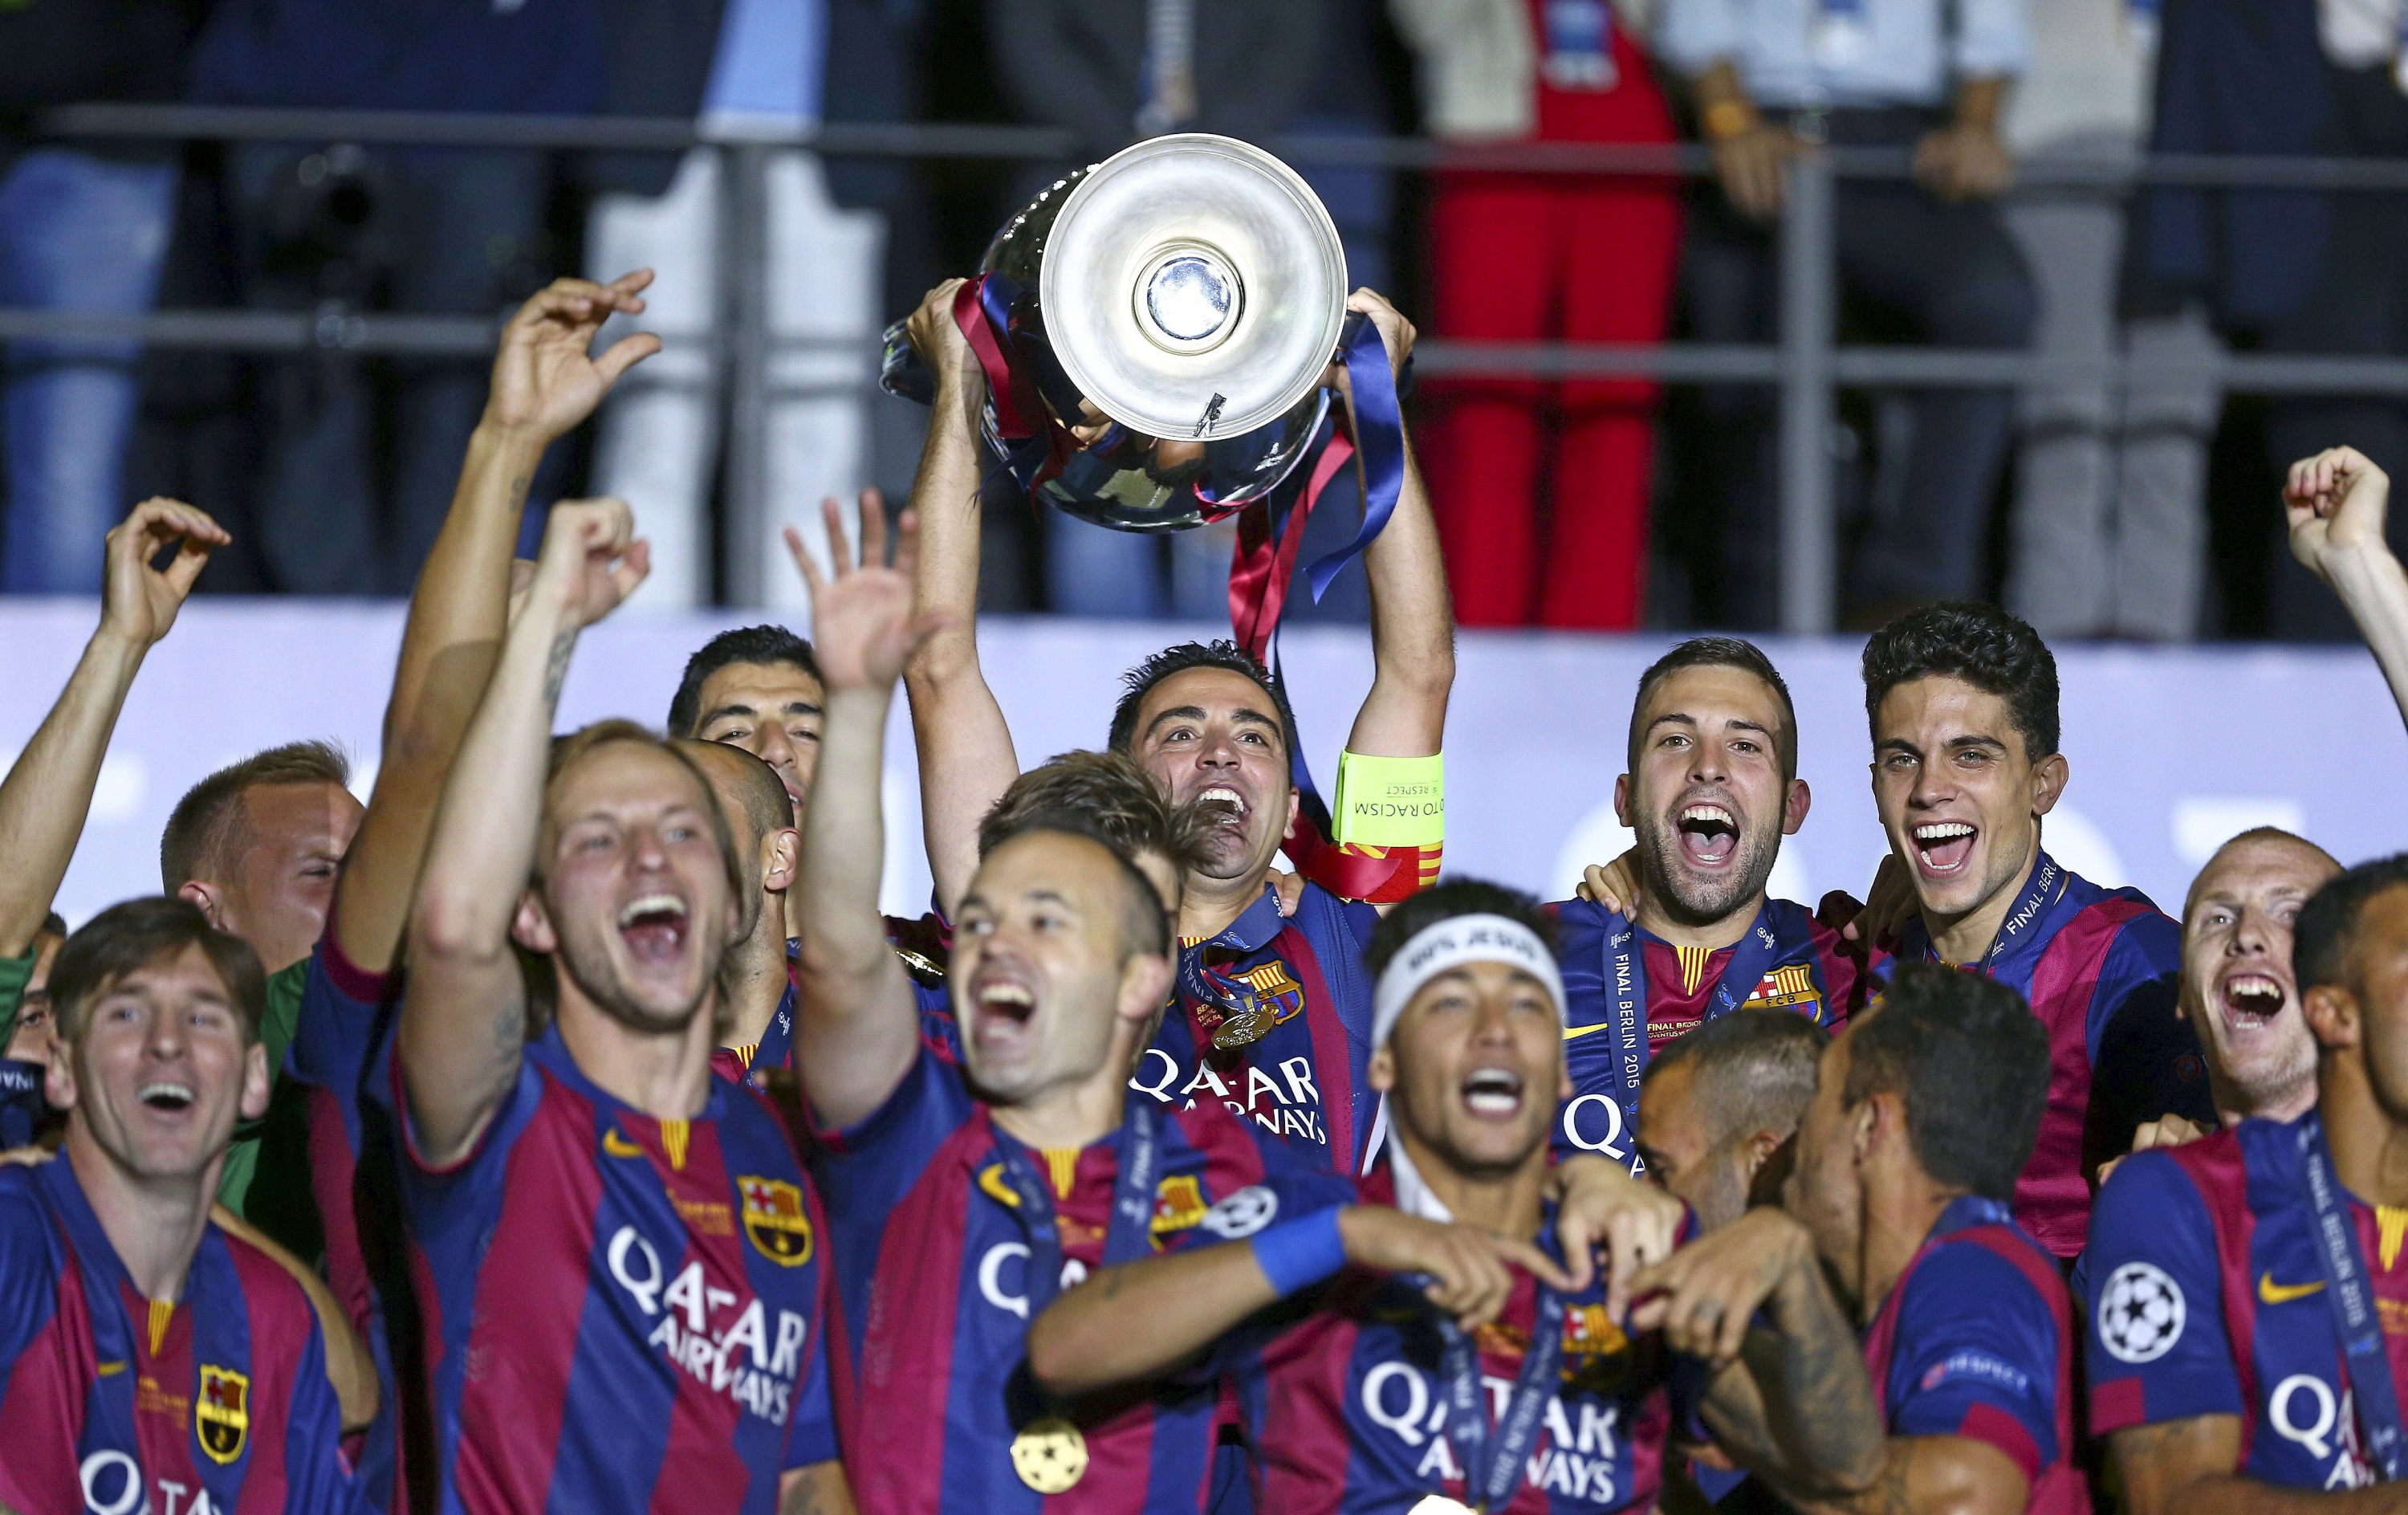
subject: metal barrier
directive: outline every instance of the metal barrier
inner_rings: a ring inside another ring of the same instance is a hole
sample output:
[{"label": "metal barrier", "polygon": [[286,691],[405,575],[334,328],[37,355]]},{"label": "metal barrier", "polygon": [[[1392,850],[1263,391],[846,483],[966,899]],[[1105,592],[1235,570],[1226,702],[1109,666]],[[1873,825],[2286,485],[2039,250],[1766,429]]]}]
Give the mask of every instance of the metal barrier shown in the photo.
[{"label": "metal barrier", "polygon": [[[1836,387],[2008,386],[2082,377],[2120,383],[2147,368],[2119,356],[2067,360],[2021,352],[1836,344],[1838,281],[1832,224],[1837,179],[1904,179],[1912,172],[1903,149],[1823,149],[1792,163],[1778,235],[1780,328],[1774,344],[1500,343],[1426,339],[1416,345],[1416,367],[1427,377],[1649,377],[1670,382],[1769,384],[1778,388],[1783,630],[1806,635],[1832,629],[1836,574],[1829,436]],[[773,388],[767,370],[774,352],[857,348],[849,341],[769,339],[764,269],[767,237],[766,166],[771,151],[796,147],[829,156],[1071,162],[1082,156],[1072,133],[1053,128],[986,124],[829,124],[804,131],[707,131],[689,119],[307,110],[158,105],[80,105],[44,112],[36,130],[48,138],[226,140],[659,152],[708,147],[724,154],[732,216],[721,255],[732,305],[720,338],[729,379],[728,507],[738,522],[765,521],[768,496],[761,414],[773,395],[826,393],[831,386]],[[330,304],[312,311],[174,310],[134,316],[0,309],[0,339],[134,339],[154,347],[254,353],[335,351],[367,355],[479,357],[492,351],[500,318],[376,314]],[[1292,161],[1351,167],[1686,177],[1711,174],[1712,152],[1699,145],[1521,144],[1474,148],[1414,138],[1270,137],[1264,144]],[[2408,193],[2408,160],[2162,156],[2027,159],[2013,193],[2123,194],[2141,184]],[[2227,394],[2408,394],[2408,359],[2224,353],[2214,378]]]}]

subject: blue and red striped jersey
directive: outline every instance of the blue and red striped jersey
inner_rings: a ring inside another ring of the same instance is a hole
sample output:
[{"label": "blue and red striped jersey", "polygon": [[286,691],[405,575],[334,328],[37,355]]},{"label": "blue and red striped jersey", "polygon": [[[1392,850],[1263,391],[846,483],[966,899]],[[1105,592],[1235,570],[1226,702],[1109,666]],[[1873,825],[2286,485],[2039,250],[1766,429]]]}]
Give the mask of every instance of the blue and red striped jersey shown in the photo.
[{"label": "blue and red striped jersey", "polygon": [[[1256,1345],[1232,1347],[1228,1354],[1240,1407],[1262,1450],[1256,1508],[1287,1515],[1353,1515],[1407,1511],[1432,1494],[1471,1505],[1465,1469],[1446,1431],[1449,1397],[1436,1310],[1415,1287],[1354,1269],[1299,1299],[1311,1312]],[[1668,1432],[1686,1420],[1702,1384],[1702,1370],[1669,1352],[1656,1334],[1632,1338],[1607,1312],[1602,1277],[1587,1291],[1565,1297],[1556,1391],[1544,1401],[1543,1421],[1501,1515],[1595,1515],[1652,1508],[1659,1490]],[[1511,1400],[1539,1314],[1538,1284],[1518,1268],[1515,1287],[1499,1320],[1475,1332],[1484,1408],[1498,1421]],[[1395,1205],[1392,1173],[1384,1162],[1360,1182],[1364,1203]],[[1555,1252],[1552,1204],[1538,1244]]]},{"label": "blue and red striped jersey", "polygon": [[[1573,898],[1546,907],[1556,922],[1556,951],[1566,991],[1566,1062],[1575,1091],[1559,1115],[1553,1143],[1558,1155],[1592,1151],[1639,1167],[1628,1128],[1637,1099],[1637,1075],[1646,1061],[1616,1035],[1618,1001],[1642,999],[1647,1055],[1731,1007],[1788,1009],[1834,1031],[1864,1004],[1871,978],[1860,955],[1802,905],[1768,899],[1750,932],[1762,931],[1762,940],[1716,950],[1681,947],[1656,937],[1622,915],[1592,902]],[[1753,982],[1720,993],[1734,961],[1744,950]],[[1620,982],[1626,967],[1635,984]]]},{"label": "blue and red striped jersey", "polygon": [[[939,1510],[1023,1515],[1201,1510],[1208,1493],[1215,1438],[1217,1389],[1209,1372],[1144,1392],[1053,1436],[1073,1444],[1076,1481],[1061,1484],[1062,1461],[1023,1476],[1034,1425],[1058,1414],[1038,1399],[1024,1371],[1033,1233],[1006,1171],[1007,1149],[1025,1154],[1052,1183],[1066,1288],[1101,1264],[1120,1170],[1120,1133],[1075,1150],[1030,1152],[996,1125],[947,1053],[928,1043],[899,1087],[875,1113],[845,1131],[824,1133],[814,1161],[828,1207],[850,1362],[838,1382],[850,1445],[878,1450],[848,1464],[855,1501],[866,1515],[932,1515]],[[1352,1185],[1254,1126],[1207,1102],[1162,1119],[1148,1239],[1158,1251],[1242,1238],[1273,1220],[1350,1201]]]},{"label": "blue and red striped jersey", "polygon": [[2090,1507],[2086,1483],[2075,1459],[2076,1331],[2070,1300],[2057,1261],[2015,1223],[2007,1205],[1967,1194],[1949,1204],[1884,1301],[1864,1338],[1867,1365],[1889,1431],[1893,1436],[1956,1436],[1985,1442],[2005,1454],[2026,1476],[2030,1515],[2086,1515]]},{"label": "blue and red striped jersey", "polygon": [[[2315,1491],[2375,1483],[2333,1317],[2298,1137],[2313,1112],[2294,1123],[2252,1119],[2193,1143],[2134,1154],[2117,1169],[2100,1196],[2086,1260],[2091,1291],[2086,1366],[2093,1434],[2205,1415],[2236,1415],[2243,1422],[2239,1475],[2276,1485]],[[2371,1207],[2352,1195],[2348,1199],[2395,1382],[2408,1382],[2408,1260],[2401,1257],[2408,1210]]]},{"label": "blue and red striped jersey", "polygon": [[[1182,942],[1177,977],[1177,1003],[1140,1062],[1131,1086],[1182,1111],[1214,1102],[1268,1132],[1321,1154],[1322,1161],[1340,1173],[1358,1173],[1372,1149],[1380,1098],[1368,1083],[1374,985],[1362,958],[1379,916],[1371,905],[1344,900],[1308,881],[1294,916],[1282,915],[1276,892],[1269,889],[1218,935],[1201,942]],[[1214,1050],[1213,1029],[1246,1015],[1261,1017],[1270,1027],[1258,1040],[1232,1050]]]},{"label": "blue and red striped jersey", "polygon": [[[2072,1258],[2083,1250],[2092,1201],[2088,1174],[2103,1162],[2128,1151],[2136,1126],[2172,1112],[2211,1128],[2216,1121],[2195,1032],[2176,1013],[2181,964],[2181,928],[2136,889],[2107,889],[2078,877],[2042,851],[2014,912],[2007,917],[1981,971],[2021,992],[2049,1032],[2052,1050],[2051,1086],[2034,1150],[2014,1192],[2016,1221],[2058,1258]],[[1939,960],[1919,916],[1902,931],[1898,960]],[[1890,958],[1874,969],[1885,981]]]},{"label": "blue and red striped jersey", "polygon": [[108,1241],[66,1158],[0,1169],[0,1421],[7,1452],[0,1456],[0,1507],[37,1515],[83,1510],[94,1515],[338,1515],[357,1508],[358,1491],[340,1452],[341,1411],[326,1375],[324,1337],[302,1287],[265,1253],[208,1225],[173,1306],[141,1296]]},{"label": "blue and red striped jersey", "polygon": [[[468,1156],[439,1171],[408,1155],[402,1176],[440,1465],[439,1509],[482,1515],[555,1508],[769,1515],[784,1471],[837,1458],[824,1338],[830,1309],[825,1229],[815,1195],[767,1102],[746,1088],[714,1076],[705,1111],[692,1120],[656,1119],[620,1103],[582,1075],[553,1028],[528,1045],[517,1081]],[[403,1111],[401,1069],[388,1049],[371,1089]]]}]

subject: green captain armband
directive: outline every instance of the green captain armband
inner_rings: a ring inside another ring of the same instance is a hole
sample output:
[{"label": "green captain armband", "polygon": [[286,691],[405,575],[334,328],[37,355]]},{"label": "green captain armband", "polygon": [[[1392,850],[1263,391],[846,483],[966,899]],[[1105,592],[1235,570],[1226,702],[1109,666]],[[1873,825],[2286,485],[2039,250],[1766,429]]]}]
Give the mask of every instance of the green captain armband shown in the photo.
[{"label": "green captain armband", "polygon": [[1414,758],[1386,758],[1342,752],[1339,762],[1333,819],[1338,845],[1437,848],[1444,838],[1443,754]]}]

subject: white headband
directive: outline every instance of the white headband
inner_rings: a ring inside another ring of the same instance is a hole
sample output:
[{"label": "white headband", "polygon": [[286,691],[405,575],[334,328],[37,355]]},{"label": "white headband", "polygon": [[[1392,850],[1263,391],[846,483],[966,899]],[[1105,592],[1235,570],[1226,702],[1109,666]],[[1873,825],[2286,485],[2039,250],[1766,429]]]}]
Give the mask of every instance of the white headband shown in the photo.
[{"label": "white headband", "polygon": [[1564,1014],[1565,993],[1555,958],[1542,941],[1525,925],[1507,916],[1485,913],[1451,916],[1433,923],[1412,937],[1383,971],[1376,988],[1372,1045],[1375,1049],[1385,1044],[1404,1008],[1431,978],[1466,963],[1479,961],[1499,962],[1530,974],[1547,988],[1560,1020]]}]

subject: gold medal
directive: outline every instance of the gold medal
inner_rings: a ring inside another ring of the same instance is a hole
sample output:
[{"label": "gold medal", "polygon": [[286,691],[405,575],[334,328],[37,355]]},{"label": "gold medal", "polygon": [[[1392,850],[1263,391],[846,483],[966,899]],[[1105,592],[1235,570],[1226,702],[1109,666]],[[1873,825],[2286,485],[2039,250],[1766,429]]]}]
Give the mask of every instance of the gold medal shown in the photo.
[{"label": "gold medal", "polygon": [[1276,1013],[1259,1001],[1250,997],[1243,1006],[1223,1019],[1211,1032],[1212,1046],[1219,1051],[1236,1051],[1260,1041],[1277,1023]]},{"label": "gold medal", "polygon": [[1433,1494],[1425,1497],[1412,1508],[1409,1515],[1478,1515],[1474,1508],[1444,1495]]},{"label": "gold medal", "polygon": [[1030,1422],[1016,1435],[1010,1451],[1016,1474],[1026,1486],[1042,1494],[1066,1493],[1080,1481],[1088,1464],[1089,1455],[1082,1434],[1069,1420],[1049,1415]]}]

